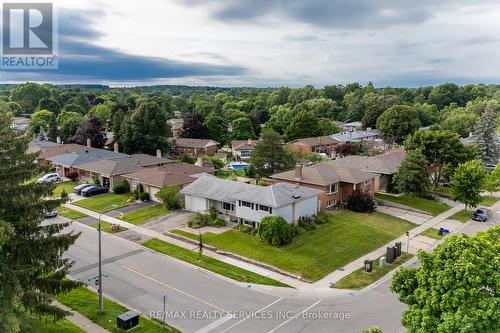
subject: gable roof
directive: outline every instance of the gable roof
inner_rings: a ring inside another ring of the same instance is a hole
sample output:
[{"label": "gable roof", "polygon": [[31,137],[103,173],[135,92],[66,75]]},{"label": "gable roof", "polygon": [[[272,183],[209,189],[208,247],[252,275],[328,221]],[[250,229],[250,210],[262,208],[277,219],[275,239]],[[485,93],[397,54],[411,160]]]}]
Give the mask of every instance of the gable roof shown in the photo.
[{"label": "gable roof", "polygon": [[326,162],[329,164],[335,166],[340,166],[356,168],[367,171],[383,174],[395,174],[405,156],[405,149],[395,149],[382,154],[370,157],[356,156],[347,156],[343,158]]},{"label": "gable roof", "polygon": [[167,164],[161,167],[161,169],[167,172],[177,173],[178,174],[193,175],[205,173],[212,173],[216,170],[214,168],[198,166],[192,164],[186,163],[170,163],[172,164]]},{"label": "gable roof", "polygon": [[116,153],[116,152],[103,149],[95,149],[89,150],[87,146],[87,150],[68,153],[47,158],[50,161],[54,164],[63,166],[68,168],[84,164],[103,159],[110,159],[122,157],[126,157],[128,155],[121,153]]},{"label": "gable roof", "polygon": [[221,179],[214,176],[202,176],[195,181],[184,188],[180,192],[183,194],[187,194],[219,201],[228,202],[233,202],[234,200],[233,196],[240,192],[253,189],[254,185],[240,182]]},{"label": "gable roof", "polygon": [[86,170],[111,176],[118,175],[141,169],[148,166],[160,165],[166,163],[170,163],[173,161],[144,154],[133,154],[133,155],[111,159],[102,159],[87,163],[78,165],[78,169]]},{"label": "gable roof", "polygon": [[168,141],[172,146],[182,147],[189,148],[205,148],[209,146],[215,145],[219,144],[213,140],[207,139],[183,138],[169,138]]},{"label": "gable roof", "polygon": [[37,145],[35,142],[33,148],[30,143],[29,151],[33,150],[42,151],[38,158],[41,159],[47,159],[56,156],[74,152],[78,152],[88,150],[94,150],[95,148],[84,146],[86,145],[72,144],[61,144],[41,145]]},{"label": "gable roof", "polygon": [[297,139],[290,142],[290,144],[296,144],[309,146],[314,147],[312,146],[325,145],[332,145],[337,144],[340,142],[338,140],[330,136],[319,136],[317,137],[313,137]]},{"label": "gable roof", "polygon": [[231,141],[231,146],[233,150],[250,150],[254,149],[255,145],[258,141],[258,140],[249,139],[247,140],[235,140]]},{"label": "gable roof", "polygon": [[375,137],[380,135],[378,130],[376,129],[369,129],[371,130],[350,131],[346,131],[338,133],[332,134],[331,137],[341,142],[347,142],[358,141],[364,139]]},{"label": "gable roof", "polygon": [[341,166],[335,166],[324,163],[320,163],[312,166],[302,166],[302,176],[299,180],[295,176],[295,169],[272,175],[271,178],[293,181],[317,185],[326,186],[334,183],[343,182],[357,184],[371,179],[376,176],[376,174],[358,169]]},{"label": "gable roof", "polygon": [[160,188],[164,186],[173,185],[181,185],[189,183],[197,179],[184,174],[175,173],[166,171],[163,167],[159,167],[157,168],[149,168],[129,173],[122,175],[122,177],[136,180],[143,184],[149,185]]}]

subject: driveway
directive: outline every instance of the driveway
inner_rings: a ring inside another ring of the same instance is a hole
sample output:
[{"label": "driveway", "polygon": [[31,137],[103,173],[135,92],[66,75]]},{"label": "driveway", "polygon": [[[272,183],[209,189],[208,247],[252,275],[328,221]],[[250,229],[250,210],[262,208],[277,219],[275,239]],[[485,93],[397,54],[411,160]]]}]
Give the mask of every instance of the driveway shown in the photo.
[{"label": "driveway", "polygon": [[142,227],[146,228],[162,233],[185,226],[193,214],[193,213],[185,211],[175,211],[171,213],[153,220],[142,225]]},{"label": "driveway", "polygon": [[378,206],[377,211],[399,218],[403,219],[416,224],[420,225],[431,218],[433,217],[430,215],[407,210],[388,206]]}]

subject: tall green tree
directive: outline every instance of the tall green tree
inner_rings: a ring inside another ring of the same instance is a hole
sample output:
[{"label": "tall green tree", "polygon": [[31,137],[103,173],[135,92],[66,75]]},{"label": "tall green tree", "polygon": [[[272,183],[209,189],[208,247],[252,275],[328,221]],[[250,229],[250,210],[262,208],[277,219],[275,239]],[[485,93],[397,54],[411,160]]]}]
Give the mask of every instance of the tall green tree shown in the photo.
[{"label": "tall green tree", "polygon": [[41,128],[47,133],[50,120],[53,115],[53,113],[47,110],[40,110],[32,114],[31,120],[28,126],[27,133],[29,135],[35,135],[39,133]]},{"label": "tall green tree", "polygon": [[61,107],[59,103],[54,99],[50,97],[44,97],[39,101],[37,109],[40,110],[47,110],[55,114],[56,115],[58,115],[61,110]]},{"label": "tall green tree", "polygon": [[48,132],[47,135],[49,140],[53,142],[55,142],[57,141],[57,137],[59,134],[58,126],[57,125],[56,116],[53,114],[52,114],[49,120],[48,128]]},{"label": "tall green tree", "polygon": [[205,124],[208,129],[210,139],[222,144],[224,143],[225,124],[224,119],[220,116],[214,113],[211,113],[205,120]]},{"label": "tall green tree", "polygon": [[133,112],[125,117],[118,136],[118,141],[124,152],[128,154],[137,153],[142,153],[154,155],[158,148],[163,152],[167,151],[168,146],[167,139],[172,136],[172,132],[167,120],[167,114],[154,102],[144,102]]},{"label": "tall green tree", "polygon": [[392,280],[391,290],[399,295],[399,300],[408,305],[408,309],[403,314],[402,322],[408,333],[435,332],[463,332],[488,333],[500,331],[499,290],[500,225],[485,232],[481,232],[473,237],[469,237],[462,233],[451,236],[430,253],[419,250],[418,257],[420,264],[419,268],[402,268],[397,271]]},{"label": "tall green tree", "polygon": [[256,137],[252,123],[247,117],[241,117],[232,122],[232,131],[231,135],[233,139],[238,140],[242,140],[251,138],[252,139]]},{"label": "tall green tree", "polygon": [[283,140],[281,136],[271,129],[265,129],[262,131],[260,140],[256,144],[250,160],[252,165],[256,168],[257,174],[260,176],[268,176],[276,172],[292,168],[294,166],[295,162],[292,154],[285,149],[283,145]]},{"label": "tall green tree", "polygon": [[54,294],[68,291],[80,284],[64,278],[73,264],[70,259],[62,258],[62,254],[74,243],[79,235],[72,232],[62,232],[69,224],[61,223],[42,224],[45,212],[54,209],[61,204],[61,199],[51,199],[50,196],[55,184],[40,184],[30,181],[39,171],[34,161],[38,154],[26,154],[29,138],[16,136],[9,128],[10,122],[10,115],[0,110],[0,280],[0,331],[9,333],[34,331],[28,325],[27,316],[47,316],[54,319],[62,319],[67,313],[51,304]]},{"label": "tall green tree", "polygon": [[488,191],[492,196],[494,191],[495,192],[499,192],[500,190],[500,163],[496,165],[495,169],[487,173],[485,180],[484,186],[484,190]]},{"label": "tall green tree", "polygon": [[403,193],[413,195],[411,196],[426,194],[430,186],[430,180],[427,171],[427,162],[424,156],[420,150],[407,151],[406,155],[393,179],[393,182],[397,190]]},{"label": "tall green tree", "polygon": [[318,118],[311,112],[304,112],[304,111],[296,114],[292,119],[290,123],[286,128],[284,134],[287,141],[291,141],[300,138],[313,137],[317,136],[321,134],[319,124]]},{"label": "tall green tree", "polygon": [[27,82],[19,85],[12,91],[11,98],[12,101],[18,103],[21,107],[24,113],[33,113],[36,109],[39,104],[39,101],[45,97],[50,97],[51,94],[49,88],[47,86],[32,82]]},{"label": "tall green tree", "polygon": [[407,136],[413,133],[418,129],[420,125],[415,108],[404,105],[395,105],[384,111],[377,120],[377,129],[379,129],[381,136],[387,141],[392,142],[401,143],[405,140]]},{"label": "tall green tree", "polygon": [[452,193],[453,199],[465,204],[465,208],[470,207],[474,207],[481,201],[481,197],[480,193],[483,187],[486,177],[486,172],[480,160],[471,160],[459,165],[452,177]]},{"label": "tall green tree", "polygon": [[498,142],[497,138],[496,129],[498,122],[499,113],[497,112],[495,107],[491,104],[488,104],[485,110],[478,121],[476,125],[476,129],[475,134],[477,138],[477,147],[479,156],[483,162],[488,163],[492,163],[496,164],[498,161],[498,157],[497,146]]},{"label": "tall green tree", "polygon": [[191,112],[187,117],[184,122],[183,127],[179,135],[184,138],[188,138],[209,139],[209,131],[206,125],[205,126],[204,118],[202,114],[198,112]]},{"label": "tall green tree", "polygon": [[74,112],[62,111],[57,117],[57,123],[59,127],[59,134],[63,142],[68,142],[71,137],[75,134],[79,124],[83,121],[84,117],[79,113]]},{"label": "tall green tree", "polygon": [[106,138],[102,130],[102,125],[99,119],[94,115],[90,115],[82,121],[79,125],[74,135],[69,139],[69,143],[73,143],[83,145],[87,145],[87,139],[91,139],[91,146],[95,148],[103,148],[106,142]]}]

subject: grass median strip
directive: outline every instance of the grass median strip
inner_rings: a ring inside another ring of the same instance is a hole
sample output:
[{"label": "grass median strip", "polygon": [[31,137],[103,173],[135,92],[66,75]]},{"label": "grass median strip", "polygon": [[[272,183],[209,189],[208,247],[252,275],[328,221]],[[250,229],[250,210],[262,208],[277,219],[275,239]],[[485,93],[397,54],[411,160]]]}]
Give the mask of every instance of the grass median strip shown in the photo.
[{"label": "grass median strip", "polygon": [[74,202],[73,204],[96,212],[101,212],[103,213],[109,211],[126,206],[128,204],[127,201],[129,198],[129,194],[123,194],[105,193],[107,194],[102,194]]},{"label": "grass median strip", "polygon": [[438,240],[444,237],[444,233],[443,235],[439,235],[438,232],[440,230],[433,228],[429,228],[427,229],[421,233],[419,234],[425,236]]},{"label": "grass median strip", "polygon": [[150,206],[138,209],[124,214],[121,218],[124,221],[138,225],[142,224],[154,218],[167,214],[168,212],[163,205],[159,204],[155,204]]},{"label": "grass median strip", "polygon": [[85,331],[71,322],[67,319],[62,319],[56,322],[52,322],[49,320],[46,321],[43,319],[36,318],[38,319],[29,319],[28,321],[30,326],[28,331],[31,333],[85,333]]},{"label": "grass median strip", "polygon": [[449,217],[448,219],[452,220],[456,220],[461,222],[464,223],[471,219],[472,213],[472,211],[464,210],[462,210],[458,212]]},{"label": "grass median strip", "polygon": [[361,268],[355,271],[344,277],[335,283],[331,285],[332,288],[356,290],[360,290],[370,285],[383,277],[391,271],[407,261],[413,257],[413,255],[408,253],[402,253],[402,255],[391,264],[387,263],[382,267],[379,266],[379,259],[375,260],[373,264],[373,269],[371,273],[367,273]]},{"label": "grass median strip", "polygon": [[434,216],[436,216],[451,208],[450,206],[442,202],[437,201],[418,197],[414,197],[407,195],[396,196],[394,195],[380,193],[376,193],[375,196],[378,199],[385,200],[417,209],[428,213]]},{"label": "grass median strip", "polygon": [[492,196],[488,195],[486,196],[482,196],[482,198],[480,202],[481,205],[487,206],[491,206],[497,202],[499,199],[500,201],[500,197]]},{"label": "grass median strip", "polygon": [[63,206],[59,206],[57,209],[58,214],[69,219],[73,220],[85,217],[87,217],[87,215],[85,214],[74,210]]},{"label": "grass median strip", "polygon": [[[128,309],[108,299],[104,298],[104,314],[98,314],[98,297],[97,293],[91,291],[86,288],[81,287],[64,294],[57,295],[56,299],[63,304],[78,312],[96,324],[112,332],[121,333],[124,331],[116,327],[116,317],[124,312],[128,311]],[[158,333],[179,332],[171,327],[162,327],[159,323],[141,316],[139,326],[133,329],[133,332],[142,333]]]},{"label": "grass median strip", "polygon": [[[102,231],[113,234],[114,233],[116,233],[128,230],[127,228],[120,226],[118,226],[118,228],[113,229],[112,224],[108,222],[104,221],[101,221],[101,225]],[[100,222],[97,222],[90,225],[92,227],[98,229],[99,223]]]},{"label": "grass median strip", "polygon": [[258,284],[285,287],[289,287],[289,286],[280,282],[257,274],[204,255],[203,254],[200,260],[199,254],[190,250],[163,241],[155,238],[153,238],[142,244],[145,246],[156,251],[189,263],[240,282],[244,282]]}]

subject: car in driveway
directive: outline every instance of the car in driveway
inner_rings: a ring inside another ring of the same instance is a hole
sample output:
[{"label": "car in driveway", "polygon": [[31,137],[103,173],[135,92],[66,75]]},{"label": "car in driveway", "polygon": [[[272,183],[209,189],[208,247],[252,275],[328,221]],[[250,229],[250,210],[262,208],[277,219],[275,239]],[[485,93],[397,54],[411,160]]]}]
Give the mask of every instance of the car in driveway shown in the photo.
[{"label": "car in driveway", "polygon": [[479,208],[473,213],[472,218],[474,221],[485,222],[491,218],[492,216],[492,211],[486,208]]},{"label": "car in driveway", "polygon": [[88,197],[100,194],[106,193],[110,190],[108,189],[98,185],[92,185],[94,186],[87,187],[81,191],[82,196],[87,197]]},{"label": "car in driveway", "polygon": [[36,183],[40,184],[45,183],[54,182],[58,183],[62,181],[61,180],[60,176],[56,173],[49,173],[45,175],[38,179],[37,179]]},{"label": "car in driveway", "polygon": [[81,192],[86,188],[93,186],[96,186],[91,184],[85,183],[85,184],[77,185],[73,190],[73,192],[79,195],[83,193]]}]

